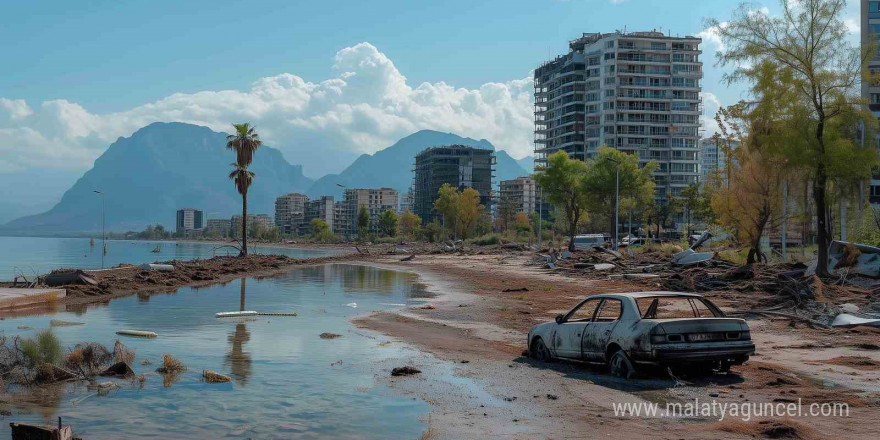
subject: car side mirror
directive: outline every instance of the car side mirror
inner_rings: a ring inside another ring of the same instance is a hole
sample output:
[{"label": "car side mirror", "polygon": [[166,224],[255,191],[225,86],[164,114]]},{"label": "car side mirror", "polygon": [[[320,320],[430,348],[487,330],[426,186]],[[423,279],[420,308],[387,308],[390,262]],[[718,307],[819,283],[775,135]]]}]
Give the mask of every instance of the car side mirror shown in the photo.
[{"label": "car side mirror", "polygon": [[558,324],[562,324],[564,319],[564,315],[562,314],[560,314],[555,316],[555,322]]}]

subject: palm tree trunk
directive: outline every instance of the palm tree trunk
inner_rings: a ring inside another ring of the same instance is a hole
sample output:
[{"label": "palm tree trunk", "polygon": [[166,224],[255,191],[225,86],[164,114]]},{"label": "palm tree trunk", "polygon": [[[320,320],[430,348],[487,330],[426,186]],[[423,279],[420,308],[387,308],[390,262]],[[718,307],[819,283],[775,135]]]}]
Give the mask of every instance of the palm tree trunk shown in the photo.
[{"label": "palm tree trunk", "polygon": [[242,193],[242,202],[243,200],[242,209],[242,248],[239,256],[247,256],[247,199],[247,192]]}]

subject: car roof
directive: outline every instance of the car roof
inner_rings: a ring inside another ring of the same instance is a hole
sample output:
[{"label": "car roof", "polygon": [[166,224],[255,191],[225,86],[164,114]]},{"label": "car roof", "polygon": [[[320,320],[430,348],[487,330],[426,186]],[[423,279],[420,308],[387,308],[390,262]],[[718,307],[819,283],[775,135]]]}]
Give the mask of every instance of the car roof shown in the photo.
[{"label": "car roof", "polygon": [[603,297],[607,298],[618,297],[626,297],[636,299],[650,297],[670,297],[674,296],[687,297],[695,297],[702,298],[702,295],[691,293],[666,291],[645,291],[641,292],[631,292],[611,293],[594,295],[587,298],[598,298]]}]

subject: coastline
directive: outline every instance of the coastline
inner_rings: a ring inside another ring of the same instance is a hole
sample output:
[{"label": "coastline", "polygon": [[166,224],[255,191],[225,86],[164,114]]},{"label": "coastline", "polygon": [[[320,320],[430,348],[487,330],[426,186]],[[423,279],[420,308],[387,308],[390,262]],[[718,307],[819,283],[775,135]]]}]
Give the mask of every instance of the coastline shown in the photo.
[{"label": "coastline", "polygon": [[[210,273],[210,279],[164,277],[157,271],[153,283],[136,278],[138,270],[129,267],[105,271],[108,287],[103,294],[74,296],[57,304],[70,310],[124,296],[170,293],[181,287],[201,287],[245,277],[272,277],[298,267],[331,263],[358,264],[415,273],[427,290],[437,295],[428,302],[434,308],[410,307],[353,317],[353,326],[383,335],[392,341],[413,348],[410,355],[376,363],[375,378],[398,391],[431,404],[426,438],[468,438],[504,436],[514,438],[578,438],[611,435],[638,438],[700,439],[708,437],[751,438],[762,429],[758,420],[731,425],[712,420],[616,417],[611,404],[684,401],[695,397],[711,401],[714,395],[727,402],[772,402],[785,392],[817,402],[845,401],[854,404],[850,418],[774,420],[796,430],[801,438],[822,438],[843,432],[849,439],[873,438],[873,415],[880,406],[877,395],[858,387],[880,383],[880,371],[864,371],[823,363],[821,357],[859,355],[877,358],[877,352],[841,351],[840,346],[831,351],[797,349],[796,345],[831,343],[835,334],[801,328],[796,330],[768,319],[750,322],[761,350],[754,359],[733,373],[683,383],[660,375],[632,382],[611,378],[600,368],[565,363],[541,364],[524,357],[525,333],[532,324],[550,319],[586,296],[600,292],[650,290],[650,286],[632,282],[583,279],[547,270],[530,263],[533,254],[526,252],[418,255],[411,261],[400,261],[402,254],[392,254],[394,246],[364,246],[366,252],[297,260],[285,257],[254,254],[247,259],[225,257],[181,263],[186,274]],[[856,371],[847,389],[821,385],[833,366],[842,378]],[[420,375],[397,378],[387,376],[392,367],[412,365],[423,371]],[[847,333],[848,344],[875,340],[879,333]],[[775,382],[787,384],[782,387],[766,385]]]}]

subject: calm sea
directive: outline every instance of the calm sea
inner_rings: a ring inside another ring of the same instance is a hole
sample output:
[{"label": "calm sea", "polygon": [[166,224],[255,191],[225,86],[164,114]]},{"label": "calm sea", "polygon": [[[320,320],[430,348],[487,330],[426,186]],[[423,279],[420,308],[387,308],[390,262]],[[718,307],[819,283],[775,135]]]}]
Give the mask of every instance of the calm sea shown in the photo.
[{"label": "calm sea", "polygon": [[[376,374],[387,375],[388,371],[376,371],[376,363],[413,353],[400,343],[389,344],[382,336],[354,328],[349,319],[360,313],[424,302],[427,295],[413,274],[348,264],[331,264],[298,268],[285,275],[267,279],[244,279],[200,289],[182,288],[174,293],[113,299],[108,304],[74,308],[54,314],[0,319],[0,334],[6,337],[32,338],[38,329],[52,328],[66,350],[81,342],[97,342],[112,347],[117,337],[137,353],[133,368],[145,377],[144,384],[116,379],[121,388],[102,394],[77,383],[42,390],[37,394],[5,394],[3,407],[13,414],[0,417],[0,438],[9,438],[9,421],[55,424],[59,415],[80,436],[91,440],[129,438],[198,439],[206,438],[265,439],[415,439],[422,434],[429,407],[424,401],[396,393],[376,380]],[[166,352],[182,360],[189,370],[175,377],[154,372]],[[261,316],[250,318],[215,318],[215,313],[242,309],[272,312],[296,312],[299,316]],[[232,376],[232,383],[206,384],[200,377],[204,368]],[[150,330],[160,335],[154,339],[124,338],[114,333],[121,329]],[[50,319],[81,323],[81,325],[50,327]],[[323,331],[343,335],[333,340],[318,337]]]}]

